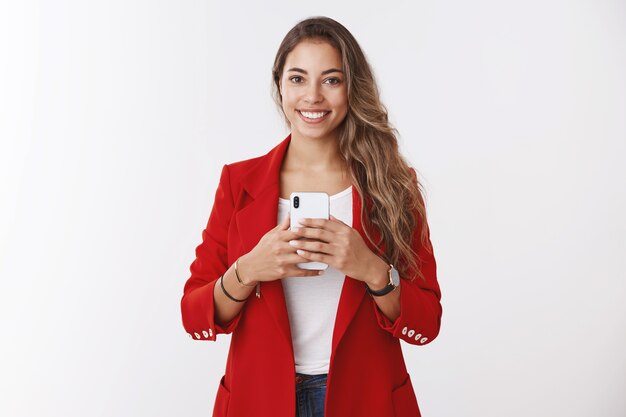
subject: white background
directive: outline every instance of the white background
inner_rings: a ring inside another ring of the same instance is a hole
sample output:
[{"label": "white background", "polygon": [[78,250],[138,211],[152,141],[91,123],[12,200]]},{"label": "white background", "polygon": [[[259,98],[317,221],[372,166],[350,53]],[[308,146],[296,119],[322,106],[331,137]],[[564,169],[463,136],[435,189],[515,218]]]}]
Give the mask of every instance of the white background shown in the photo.
[{"label": "white background", "polygon": [[0,7],[0,332],[0,416],[153,416],[210,415],[218,383],[224,369],[230,336],[220,336],[216,343],[190,340],[182,327],[178,302],[211,208],[222,164],[264,154],[288,135],[270,98],[271,66],[282,37],[300,19],[320,14],[337,19],[354,34],[371,62],[392,121],[400,131],[402,151],[422,175],[442,292],[443,324],[438,340],[424,347],[402,344],[424,417],[626,416],[626,223],[623,216],[626,211],[626,3],[618,0],[442,1],[299,2],[119,1],[23,1],[4,1]]}]

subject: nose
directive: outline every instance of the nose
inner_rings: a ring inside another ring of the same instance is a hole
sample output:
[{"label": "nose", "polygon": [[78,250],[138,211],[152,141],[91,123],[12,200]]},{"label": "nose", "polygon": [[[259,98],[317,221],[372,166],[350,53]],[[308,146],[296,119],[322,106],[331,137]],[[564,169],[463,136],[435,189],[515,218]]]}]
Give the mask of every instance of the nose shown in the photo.
[{"label": "nose", "polygon": [[316,103],[322,101],[323,101],[323,96],[321,93],[321,87],[316,83],[310,83],[310,85],[307,89],[305,98],[305,102],[310,103]]}]

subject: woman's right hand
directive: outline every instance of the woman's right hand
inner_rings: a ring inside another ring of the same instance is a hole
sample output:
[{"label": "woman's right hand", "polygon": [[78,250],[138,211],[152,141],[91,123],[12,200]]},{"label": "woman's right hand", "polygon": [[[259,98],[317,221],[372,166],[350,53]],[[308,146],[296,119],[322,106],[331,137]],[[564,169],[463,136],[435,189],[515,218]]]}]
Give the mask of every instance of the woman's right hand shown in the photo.
[{"label": "woman's right hand", "polygon": [[281,223],[266,233],[252,250],[240,258],[238,264],[238,269],[241,280],[246,284],[269,281],[290,277],[320,276],[320,270],[308,270],[299,268],[296,264],[310,261],[296,253],[297,249],[289,244],[290,240],[301,238],[296,232],[289,230],[290,224],[290,217],[289,212]]}]

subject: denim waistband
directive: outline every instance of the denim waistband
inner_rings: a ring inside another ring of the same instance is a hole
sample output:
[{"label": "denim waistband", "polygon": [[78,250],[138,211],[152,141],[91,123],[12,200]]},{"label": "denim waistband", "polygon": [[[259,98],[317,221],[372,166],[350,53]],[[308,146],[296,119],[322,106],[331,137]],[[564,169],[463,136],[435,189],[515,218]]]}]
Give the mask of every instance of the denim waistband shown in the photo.
[{"label": "denim waistband", "polygon": [[309,375],[307,374],[296,373],[295,380],[296,378],[296,389],[322,388],[326,386],[328,374]]}]

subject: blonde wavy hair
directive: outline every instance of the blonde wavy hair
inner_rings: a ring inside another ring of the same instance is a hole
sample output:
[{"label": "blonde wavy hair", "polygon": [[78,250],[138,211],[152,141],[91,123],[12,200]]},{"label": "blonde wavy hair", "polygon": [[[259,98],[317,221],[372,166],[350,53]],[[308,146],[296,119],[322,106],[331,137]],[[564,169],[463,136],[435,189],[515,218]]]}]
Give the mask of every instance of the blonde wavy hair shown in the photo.
[{"label": "blonde wavy hair", "polygon": [[[349,111],[339,128],[339,144],[341,155],[348,167],[352,180],[361,197],[361,223],[368,240],[377,248],[383,243],[385,250],[378,255],[396,267],[403,278],[413,280],[416,275],[424,279],[419,263],[421,259],[411,245],[415,233],[419,233],[421,246],[431,252],[424,200],[422,196],[422,185],[418,180],[415,170],[409,166],[399,151],[397,136],[399,132],[389,123],[387,110],[379,98],[379,91],[371,68],[362,50],[354,37],[343,25],[328,17],[318,16],[301,20],[286,34],[277,51],[272,70],[272,96],[290,130],[290,124],[282,108],[282,97],[279,84],[288,54],[303,40],[326,41],[340,52],[347,85]],[[372,236],[373,226],[378,231],[379,239],[375,242]]]}]

